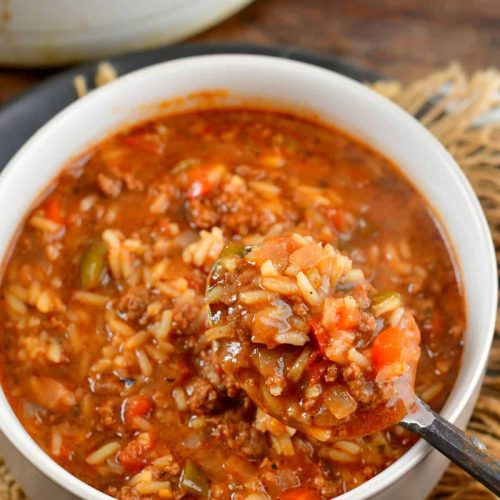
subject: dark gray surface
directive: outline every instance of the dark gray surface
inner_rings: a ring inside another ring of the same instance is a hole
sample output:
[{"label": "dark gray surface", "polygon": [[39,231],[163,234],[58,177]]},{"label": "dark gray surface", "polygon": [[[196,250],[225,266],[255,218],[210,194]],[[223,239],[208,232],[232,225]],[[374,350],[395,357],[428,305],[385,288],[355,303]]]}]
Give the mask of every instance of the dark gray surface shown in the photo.
[{"label": "dark gray surface", "polygon": [[[0,107],[0,170],[35,131],[76,98],[72,79],[78,74],[86,76],[88,81],[92,83],[97,67],[97,62],[73,68],[48,79],[41,84]],[[372,81],[378,77],[373,72],[350,65],[335,56],[307,52],[293,47],[289,48],[229,43],[218,43],[214,44],[181,44],[127,55],[109,59],[120,75],[160,62],[197,55],[232,53],[246,53],[277,56],[309,63],[332,70],[361,81]]]}]

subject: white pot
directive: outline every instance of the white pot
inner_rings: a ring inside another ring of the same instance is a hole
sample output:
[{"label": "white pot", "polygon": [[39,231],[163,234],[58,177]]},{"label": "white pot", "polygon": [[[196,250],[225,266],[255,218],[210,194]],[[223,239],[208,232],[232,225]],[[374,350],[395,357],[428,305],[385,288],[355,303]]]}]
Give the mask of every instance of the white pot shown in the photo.
[{"label": "white pot", "polygon": [[[330,71],[302,63],[277,58],[248,55],[218,55],[188,58],[149,67],[127,75],[79,100],[60,113],[34,135],[10,162],[0,178],[0,257],[5,257],[17,229],[39,194],[72,157],[126,123],[153,116],[159,112],[159,103],[163,100],[162,112],[216,105],[254,104],[316,116],[352,134],[392,159],[425,197],[437,214],[455,252],[456,263],[461,270],[466,300],[467,322],[462,366],[454,388],[442,412],[444,417],[463,428],[471,415],[485,369],[493,333],[497,298],[496,262],[490,233],[478,200],[462,172],[441,144],[417,121],[394,104],[355,81]],[[109,498],[72,476],[53,461],[39,448],[20,424],[0,390],[0,428],[7,437],[0,445],[0,450],[25,489],[34,498],[74,498],[70,495],[93,500]],[[437,482],[448,463],[424,442],[419,442],[389,468],[351,492],[339,497],[343,500],[371,498],[423,499]],[[192,93],[217,89],[214,95],[195,98]],[[165,105],[165,100],[190,95],[184,100],[176,99]],[[34,475],[30,463],[43,473]]]},{"label": "white pot", "polygon": [[92,0],[0,0],[0,64],[16,66],[44,66],[59,65],[84,60],[95,59],[134,50],[150,48],[178,41],[210,27],[230,16],[253,0]]}]

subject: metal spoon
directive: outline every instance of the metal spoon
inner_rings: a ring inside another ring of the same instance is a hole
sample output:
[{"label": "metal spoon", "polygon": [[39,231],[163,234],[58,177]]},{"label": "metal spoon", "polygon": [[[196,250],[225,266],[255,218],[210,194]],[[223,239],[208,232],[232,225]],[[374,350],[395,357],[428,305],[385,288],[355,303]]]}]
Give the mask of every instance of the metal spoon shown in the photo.
[{"label": "metal spoon", "polygon": [[410,413],[399,424],[420,436],[436,449],[497,495],[500,496],[500,463],[486,451],[486,446],[476,438],[467,435],[455,426],[437,414],[419,398],[415,396],[415,403]]}]

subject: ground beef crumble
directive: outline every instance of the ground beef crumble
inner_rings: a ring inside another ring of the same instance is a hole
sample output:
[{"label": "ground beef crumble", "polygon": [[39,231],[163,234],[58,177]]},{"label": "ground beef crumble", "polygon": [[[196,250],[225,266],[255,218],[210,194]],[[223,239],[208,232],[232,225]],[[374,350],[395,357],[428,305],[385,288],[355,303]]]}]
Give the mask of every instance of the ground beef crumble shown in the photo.
[{"label": "ground beef crumble", "polygon": [[120,299],[118,303],[118,310],[122,313],[126,315],[128,320],[137,320],[143,315],[150,301],[149,291],[144,287],[132,287],[125,292]]},{"label": "ground beef crumble", "polygon": [[107,197],[114,198],[118,197],[120,195],[122,188],[122,181],[119,179],[113,178],[102,173],[99,173],[96,178],[97,187],[101,193]]},{"label": "ground beef crumble", "polygon": [[194,377],[186,383],[186,392],[188,396],[187,401],[187,407],[190,412],[197,414],[204,414],[212,412],[217,409],[220,404],[220,395],[210,381],[202,377]]},{"label": "ground beef crumble", "polygon": [[108,401],[103,404],[96,407],[96,412],[99,416],[102,424],[105,428],[113,428],[117,423],[117,415],[114,407],[112,401]]},{"label": "ground beef crumble", "polygon": [[268,447],[267,441],[265,435],[257,430],[256,428],[244,421],[226,423],[225,421],[217,425],[213,432],[213,436],[223,438],[225,443],[230,449],[238,452],[249,459],[255,460],[263,457]]},{"label": "ground beef crumble", "polygon": [[245,190],[230,192],[226,189],[222,192],[218,192],[216,196],[208,196],[202,199],[191,200],[185,205],[186,215],[192,226],[201,229],[206,229],[214,226],[218,226],[231,233],[243,236],[254,233],[266,234],[274,224],[292,225],[297,216],[294,209],[290,206],[285,206],[280,203],[276,205],[258,197],[253,192]]}]

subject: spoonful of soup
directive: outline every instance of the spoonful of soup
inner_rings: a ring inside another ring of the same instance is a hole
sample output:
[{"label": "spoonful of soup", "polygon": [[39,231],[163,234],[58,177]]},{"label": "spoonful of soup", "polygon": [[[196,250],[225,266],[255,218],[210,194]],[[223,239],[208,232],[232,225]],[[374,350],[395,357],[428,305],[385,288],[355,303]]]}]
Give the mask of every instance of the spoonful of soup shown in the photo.
[{"label": "spoonful of soup", "polygon": [[374,289],[361,270],[353,268],[351,260],[330,245],[315,242],[311,237],[296,233],[289,236],[269,237],[254,247],[232,242],[225,247],[210,273],[206,294],[211,327],[205,334],[214,344],[221,369],[237,383],[263,412],[320,441],[328,442],[360,437],[399,423],[418,434],[498,494],[500,490],[500,470],[497,463],[459,430],[436,414],[414,395],[414,383],[420,352],[420,332],[411,312],[405,308],[401,296],[395,292],[380,292]]}]

